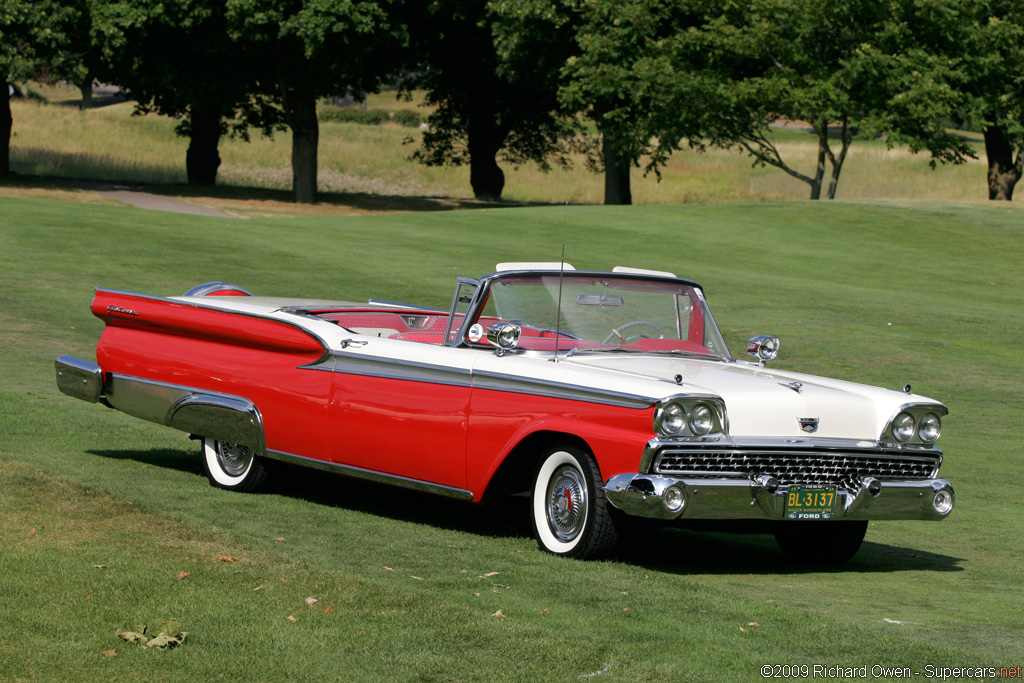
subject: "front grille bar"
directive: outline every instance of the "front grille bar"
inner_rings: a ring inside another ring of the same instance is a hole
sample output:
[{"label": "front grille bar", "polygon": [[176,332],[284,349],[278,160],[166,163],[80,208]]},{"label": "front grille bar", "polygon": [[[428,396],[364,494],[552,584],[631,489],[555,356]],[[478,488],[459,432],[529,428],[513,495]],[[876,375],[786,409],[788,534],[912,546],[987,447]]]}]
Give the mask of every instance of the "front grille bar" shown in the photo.
[{"label": "front grille bar", "polygon": [[655,456],[653,473],[691,478],[710,478],[749,477],[759,474],[771,474],[784,485],[840,485],[854,478],[867,476],[885,480],[914,480],[934,478],[938,474],[939,456],[927,455],[917,456],[901,454],[887,455],[805,450],[783,451],[734,449],[715,450],[666,448]]}]

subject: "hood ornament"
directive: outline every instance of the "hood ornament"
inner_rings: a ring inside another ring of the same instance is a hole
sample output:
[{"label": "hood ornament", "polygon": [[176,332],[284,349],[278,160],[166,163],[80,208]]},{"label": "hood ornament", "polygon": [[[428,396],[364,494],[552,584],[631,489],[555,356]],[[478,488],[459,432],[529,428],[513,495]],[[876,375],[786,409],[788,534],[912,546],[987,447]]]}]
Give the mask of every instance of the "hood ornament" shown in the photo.
[{"label": "hood ornament", "polygon": [[797,418],[802,431],[809,433],[814,433],[817,431],[819,424],[819,418]]},{"label": "hood ornament", "polygon": [[800,382],[795,381],[790,383],[780,383],[780,387],[781,386],[791,389],[797,393],[802,395],[803,384]]}]

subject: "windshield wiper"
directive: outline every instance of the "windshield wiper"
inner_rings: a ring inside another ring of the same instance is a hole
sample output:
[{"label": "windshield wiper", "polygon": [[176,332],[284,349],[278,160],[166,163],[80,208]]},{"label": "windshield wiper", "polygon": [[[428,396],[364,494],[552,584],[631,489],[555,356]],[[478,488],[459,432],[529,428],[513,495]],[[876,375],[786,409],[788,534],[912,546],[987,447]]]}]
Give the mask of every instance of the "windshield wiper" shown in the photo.
[{"label": "windshield wiper", "polygon": [[640,348],[623,346],[610,346],[608,347],[593,347],[589,348],[575,347],[569,350],[565,357],[569,358],[578,352],[581,353],[645,353],[645,350]]}]

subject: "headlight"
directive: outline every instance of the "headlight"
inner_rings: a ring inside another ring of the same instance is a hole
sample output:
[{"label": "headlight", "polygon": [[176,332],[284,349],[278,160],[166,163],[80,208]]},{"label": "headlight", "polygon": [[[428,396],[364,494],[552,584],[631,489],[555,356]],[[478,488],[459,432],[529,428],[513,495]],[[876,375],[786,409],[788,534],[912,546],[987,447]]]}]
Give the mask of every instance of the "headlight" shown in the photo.
[{"label": "headlight", "polygon": [[920,439],[926,443],[933,443],[938,439],[941,434],[941,422],[939,417],[933,413],[926,413],[920,420],[918,424],[918,434]]},{"label": "headlight", "polygon": [[677,396],[666,399],[657,406],[653,419],[653,427],[656,435],[669,438],[703,437],[710,434],[728,434],[728,423],[724,406],[720,404],[720,399],[708,397],[697,397]]},{"label": "headlight", "polygon": [[691,432],[697,436],[702,436],[707,434],[713,429],[714,423],[712,411],[706,404],[698,403],[690,410],[688,418],[688,425]]},{"label": "headlight", "polygon": [[892,427],[892,434],[895,439],[901,443],[909,441],[913,437],[915,432],[916,424],[914,417],[910,414],[905,412],[900,414],[893,420]]},{"label": "headlight", "polygon": [[676,403],[669,403],[661,410],[660,427],[660,431],[668,435],[673,435],[677,434],[682,430],[686,423],[686,414],[682,406]]}]

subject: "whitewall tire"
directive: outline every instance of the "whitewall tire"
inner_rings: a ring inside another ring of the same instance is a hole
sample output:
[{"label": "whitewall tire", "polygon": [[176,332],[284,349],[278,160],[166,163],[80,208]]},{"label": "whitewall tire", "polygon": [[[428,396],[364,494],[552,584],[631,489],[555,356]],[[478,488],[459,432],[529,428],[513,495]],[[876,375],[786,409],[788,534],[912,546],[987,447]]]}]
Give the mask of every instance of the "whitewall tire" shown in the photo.
[{"label": "whitewall tire", "polygon": [[531,515],[536,539],[541,549],[552,554],[583,559],[600,556],[611,552],[617,541],[614,512],[603,491],[603,482],[594,458],[588,453],[577,448],[565,447],[551,450],[542,458],[535,474],[531,499]]},{"label": "whitewall tire", "polygon": [[263,484],[266,478],[266,469],[264,463],[248,446],[204,438],[202,444],[204,468],[211,485],[220,488],[245,492],[257,491]]}]

